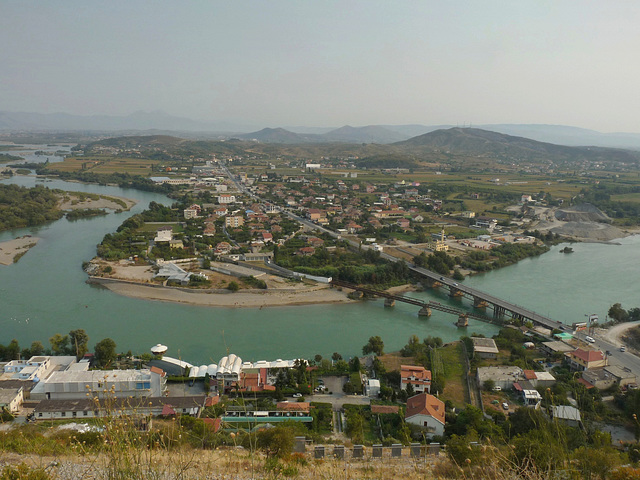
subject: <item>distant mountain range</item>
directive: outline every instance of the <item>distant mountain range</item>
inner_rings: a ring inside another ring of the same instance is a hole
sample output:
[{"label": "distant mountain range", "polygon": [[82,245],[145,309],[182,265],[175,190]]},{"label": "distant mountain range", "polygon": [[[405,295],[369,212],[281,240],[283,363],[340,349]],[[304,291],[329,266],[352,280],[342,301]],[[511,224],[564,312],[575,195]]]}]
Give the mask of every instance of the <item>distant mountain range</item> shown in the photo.
[{"label": "distant mountain range", "polygon": [[[46,114],[0,111],[0,132],[58,132],[77,131],[128,135],[149,132],[156,134],[176,134],[191,138],[235,138],[270,143],[301,144],[310,143],[371,143],[386,144],[398,142],[434,131],[456,127],[452,125],[436,125],[428,126],[416,124],[398,125],[375,125],[356,127],[346,125],[338,128],[304,127],[266,128],[259,130],[255,127],[224,122],[207,122],[169,115],[163,112],[138,112],[125,116],[114,116],[102,115],[84,116],[61,113]],[[609,147],[640,150],[640,133],[603,133],[592,130],[569,126],[532,124],[489,124],[476,126],[477,128],[559,145]]]},{"label": "distant mountain range", "polygon": [[523,160],[538,162],[586,161],[608,163],[608,162],[631,163],[636,164],[640,158],[640,152],[623,149],[618,149],[603,147],[586,147],[559,145],[477,128],[457,128],[441,129],[392,144],[393,147],[402,148],[405,152],[420,155],[430,153],[451,154],[460,156],[492,158],[512,161]]},{"label": "distant mountain range", "polygon": [[386,144],[408,139],[407,135],[379,126],[352,127],[348,125],[322,134],[312,133],[297,133],[281,128],[266,128],[256,132],[235,135],[236,138],[248,140],[254,140],[266,143],[283,143],[292,144],[315,143],[377,143]]}]

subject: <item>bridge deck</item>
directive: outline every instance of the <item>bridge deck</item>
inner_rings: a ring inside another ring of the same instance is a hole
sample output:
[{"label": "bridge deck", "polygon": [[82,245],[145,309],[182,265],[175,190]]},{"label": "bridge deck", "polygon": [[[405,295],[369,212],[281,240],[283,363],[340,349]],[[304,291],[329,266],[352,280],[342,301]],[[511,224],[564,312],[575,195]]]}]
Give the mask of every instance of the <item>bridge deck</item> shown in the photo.
[{"label": "bridge deck", "polygon": [[489,294],[468,286],[458,284],[455,280],[444,277],[437,273],[420,267],[410,266],[410,270],[432,280],[459,291],[470,298],[482,300],[492,305],[494,312],[505,311],[511,313],[513,317],[531,321],[535,324],[543,326],[550,329],[561,329],[564,324],[525,308],[511,303]]},{"label": "bridge deck", "polygon": [[369,295],[391,299],[393,300],[418,306],[422,308],[427,308],[444,312],[460,316],[463,315],[481,321],[494,324],[499,323],[496,320],[484,315],[469,312],[432,301],[427,302],[417,299],[370,288],[352,284],[338,280],[332,280],[330,284],[359,291]]}]

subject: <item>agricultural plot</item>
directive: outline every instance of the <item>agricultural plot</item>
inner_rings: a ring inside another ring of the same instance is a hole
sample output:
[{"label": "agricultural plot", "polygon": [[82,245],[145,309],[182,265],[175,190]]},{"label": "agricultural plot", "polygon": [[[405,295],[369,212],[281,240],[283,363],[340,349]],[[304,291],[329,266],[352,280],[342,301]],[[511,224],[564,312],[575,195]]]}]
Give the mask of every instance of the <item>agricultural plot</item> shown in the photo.
[{"label": "agricultural plot", "polygon": [[148,159],[109,157],[93,156],[91,157],[68,157],[62,162],[50,165],[49,168],[60,171],[70,172],[81,171],[104,174],[121,173],[128,173],[134,175],[151,176],[154,166],[158,165],[158,161]]}]

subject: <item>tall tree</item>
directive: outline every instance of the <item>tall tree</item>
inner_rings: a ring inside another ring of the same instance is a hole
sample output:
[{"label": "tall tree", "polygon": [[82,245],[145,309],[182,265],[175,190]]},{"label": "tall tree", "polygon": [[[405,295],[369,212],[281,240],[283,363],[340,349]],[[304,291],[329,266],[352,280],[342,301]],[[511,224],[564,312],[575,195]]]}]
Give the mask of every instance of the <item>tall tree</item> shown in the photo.
[{"label": "tall tree", "polygon": [[113,340],[109,338],[105,338],[99,342],[95,346],[95,354],[96,360],[100,366],[105,367],[114,361],[116,357],[116,344]]},{"label": "tall tree", "polygon": [[88,345],[89,337],[84,329],[77,329],[69,332],[70,348],[74,351],[77,358],[81,359],[88,350]]},{"label": "tall tree", "polygon": [[31,356],[39,356],[44,354],[44,348],[43,344],[39,341],[35,341],[31,343],[30,352]]},{"label": "tall tree", "polygon": [[49,339],[50,345],[51,343],[51,348],[53,355],[63,355],[68,353],[69,343],[69,339],[68,335],[63,335],[57,333]]},{"label": "tall tree", "polygon": [[373,353],[379,356],[384,354],[383,348],[384,350],[384,344],[380,336],[373,336],[369,338],[368,344],[364,345],[362,349],[363,355],[366,355],[370,353]]}]

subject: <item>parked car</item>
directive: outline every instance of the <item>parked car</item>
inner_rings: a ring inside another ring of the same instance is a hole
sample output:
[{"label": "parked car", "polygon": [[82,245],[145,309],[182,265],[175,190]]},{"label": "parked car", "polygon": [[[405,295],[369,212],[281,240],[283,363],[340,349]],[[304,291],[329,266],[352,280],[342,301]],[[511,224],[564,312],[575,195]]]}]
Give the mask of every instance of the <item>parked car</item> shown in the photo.
[{"label": "parked car", "polygon": [[495,386],[494,386],[492,390],[495,392],[500,392],[502,390],[501,386],[497,385]]},{"label": "parked car", "polygon": [[503,402],[502,404],[502,408],[505,410],[509,410],[509,404],[507,402]]},{"label": "parked car", "polygon": [[293,393],[293,398],[301,398],[303,395],[300,393],[295,393],[294,395]]}]

